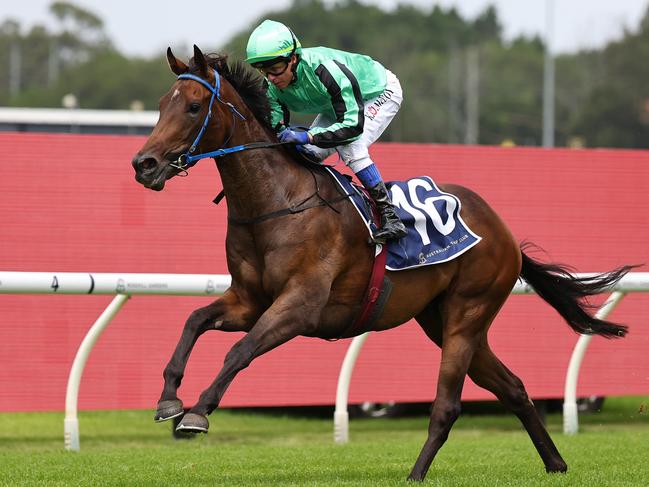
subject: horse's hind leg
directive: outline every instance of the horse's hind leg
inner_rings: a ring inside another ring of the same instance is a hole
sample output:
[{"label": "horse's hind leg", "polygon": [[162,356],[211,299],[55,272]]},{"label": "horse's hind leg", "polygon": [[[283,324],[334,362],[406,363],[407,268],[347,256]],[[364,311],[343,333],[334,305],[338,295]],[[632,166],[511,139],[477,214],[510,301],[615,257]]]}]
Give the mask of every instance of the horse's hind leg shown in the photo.
[{"label": "horse's hind leg", "polygon": [[[493,393],[503,405],[513,412],[521,421],[527,431],[542,459],[548,472],[567,472],[567,466],[553,443],[532,403],[529,399],[521,380],[505,367],[493,353],[489,347],[485,336],[481,341],[475,353],[468,370],[468,375],[478,385]],[[443,344],[442,329],[442,319],[437,303],[432,303],[416,319],[428,336],[432,340],[441,348]]]},{"label": "horse's hind leg", "polygon": [[547,472],[567,472],[567,466],[554,444],[542,422],[540,417],[533,404],[529,399],[522,381],[504,366],[485,343],[475,354],[470,366],[468,373],[470,377],[477,385],[490,391],[499,399],[501,403],[514,413],[521,421],[543,461]]},{"label": "horse's hind leg", "polygon": [[[490,299],[486,296],[469,298],[455,292],[448,296],[442,298],[439,304],[445,317],[436,311],[436,305],[432,302],[427,310],[416,317],[429,337],[441,346],[442,354],[436,396],[432,408],[428,431],[428,437],[416,462],[408,478],[410,480],[423,480],[436,454],[446,440],[452,426],[460,414],[462,389],[465,377],[476,350],[504,299]],[[428,321],[426,317],[433,317],[432,323]]]}]

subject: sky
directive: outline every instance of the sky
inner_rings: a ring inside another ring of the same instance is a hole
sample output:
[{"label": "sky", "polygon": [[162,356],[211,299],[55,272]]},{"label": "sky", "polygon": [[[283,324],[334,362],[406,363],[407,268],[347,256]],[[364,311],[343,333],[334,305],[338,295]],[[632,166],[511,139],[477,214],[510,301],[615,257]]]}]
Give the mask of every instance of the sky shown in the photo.
[{"label": "sky", "polygon": [[[162,54],[167,46],[188,46],[195,45],[219,49],[234,34],[254,28],[253,23],[271,10],[282,10],[291,5],[292,0],[186,0],[181,2],[177,0],[67,0],[98,15],[104,22],[105,30],[118,49],[125,54],[147,56]],[[465,18],[473,19],[489,5],[495,5],[507,40],[523,35],[545,35],[548,31],[547,12],[552,12],[550,47],[554,53],[567,53],[586,48],[598,48],[610,41],[621,37],[625,29],[635,30],[649,5],[649,0],[403,0],[399,3],[413,4],[427,11],[435,5],[457,8]],[[53,0],[0,1],[0,23],[9,18],[17,19],[25,30],[36,23],[54,26],[48,7]],[[399,2],[386,0],[360,0],[364,3],[376,5],[386,10],[392,10]],[[295,32],[299,37],[299,25],[291,25]],[[328,4],[334,4],[336,0],[323,0]]]}]

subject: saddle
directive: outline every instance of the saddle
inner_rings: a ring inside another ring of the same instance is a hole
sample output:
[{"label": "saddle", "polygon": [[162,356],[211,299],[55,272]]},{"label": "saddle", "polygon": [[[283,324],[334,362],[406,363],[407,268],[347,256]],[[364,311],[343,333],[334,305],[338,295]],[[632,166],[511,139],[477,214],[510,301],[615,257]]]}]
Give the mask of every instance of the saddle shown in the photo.
[{"label": "saddle", "polygon": [[[455,195],[441,191],[433,180],[427,176],[422,176],[403,181],[392,181],[386,183],[397,213],[407,229],[407,235],[401,239],[387,242],[386,269],[393,271],[398,271],[450,261],[467,251],[478,243],[482,239],[470,229],[461,218],[461,202]],[[372,210],[373,201],[365,194],[364,188],[354,184],[346,177],[331,167],[326,168],[344,191],[353,194],[351,198],[371,237],[373,228],[376,224]]]},{"label": "saddle", "polygon": [[[459,199],[450,193],[442,192],[430,177],[425,176],[402,182],[390,182],[386,183],[397,212],[407,229],[407,235],[399,240],[390,241],[385,245],[376,244],[376,256],[361,312],[355,321],[343,334],[341,338],[354,336],[372,329],[374,324],[380,317],[391,292],[392,284],[385,274],[385,270],[397,271],[449,261],[457,257],[477,244],[482,239],[469,229],[460,216],[461,203]],[[341,174],[332,167],[324,166],[343,191],[351,195],[350,199],[368,230],[370,241],[379,219],[374,203],[363,187],[353,183],[351,177]]]}]

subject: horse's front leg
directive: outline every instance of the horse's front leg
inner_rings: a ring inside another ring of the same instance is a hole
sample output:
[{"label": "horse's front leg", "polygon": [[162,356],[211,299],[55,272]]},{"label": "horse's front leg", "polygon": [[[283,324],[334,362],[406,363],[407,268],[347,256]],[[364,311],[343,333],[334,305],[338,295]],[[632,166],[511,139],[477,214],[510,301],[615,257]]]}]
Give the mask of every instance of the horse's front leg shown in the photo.
[{"label": "horse's front leg", "polygon": [[324,286],[316,291],[312,282],[307,286],[297,286],[281,295],[261,317],[248,334],[233,346],[226,356],[223,367],[214,381],[201,395],[198,402],[182,419],[176,431],[199,432],[207,432],[209,424],[206,416],[216,409],[227,388],[238,372],[246,368],[254,359],[299,335],[313,334],[319,324],[322,311],[328,298],[328,287]]},{"label": "horse's front leg", "polygon": [[223,296],[207,306],[198,309],[191,313],[185,324],[180,339],[170,360],[163,372],[164,384],[162,393],[158,403],[155,421],[165,421],[180,416],[184,412],[182,403],[177,396],[177,391],[181,383],[189,356],[198,338],[206,331],[216,329],[224,331],[247,331],[253,325],[255,317],[240,302],[236,293],[230,287]]}]

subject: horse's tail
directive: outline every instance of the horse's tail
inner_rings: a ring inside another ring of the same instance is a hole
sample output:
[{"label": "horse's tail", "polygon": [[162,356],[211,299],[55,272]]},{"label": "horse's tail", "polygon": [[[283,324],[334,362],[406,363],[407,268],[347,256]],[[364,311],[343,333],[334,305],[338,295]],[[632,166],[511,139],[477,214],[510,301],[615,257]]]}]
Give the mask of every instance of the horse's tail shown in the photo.
[{"label": "horse's tail", "polygon": [[529,257],[523,252],[532,245],[524,242],[521,246],[522,260],[522,268],[520,274],[541,298],[553,307],[578,334],[594,334],[609,338],[624,337],[628,331],[626,326],[596,318],[589,312],[590,305],[584,300],[589,296],[601,293],[614,285],[635,266],[624,266],[608,272],[580,278],[573,275],[568,267],[552,263],[542,263]]}]

